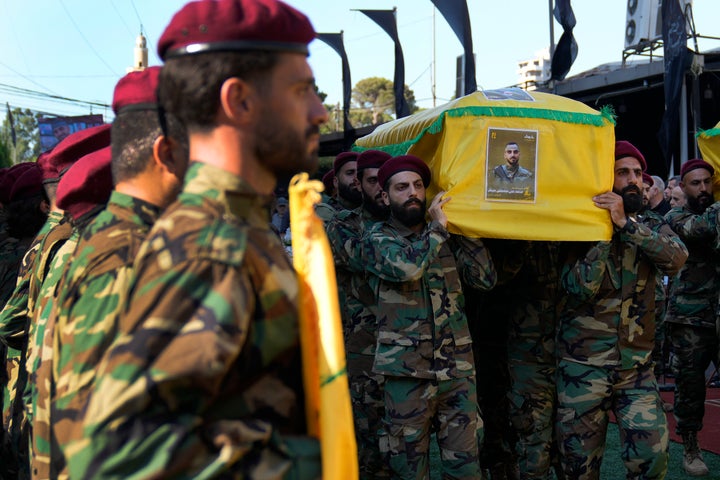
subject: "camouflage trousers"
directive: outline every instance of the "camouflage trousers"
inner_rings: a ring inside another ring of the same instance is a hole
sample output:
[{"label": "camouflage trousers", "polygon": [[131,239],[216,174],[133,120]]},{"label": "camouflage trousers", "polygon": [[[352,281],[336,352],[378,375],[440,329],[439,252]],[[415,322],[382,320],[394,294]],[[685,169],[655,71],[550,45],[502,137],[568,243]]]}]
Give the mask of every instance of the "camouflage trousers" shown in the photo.
[{"label": "camouflage trousers", "polygon": [[380,450],[384,453],[396,479],[429,479],[429,444],[431,433],[435,432],[440,450],[443,479],[481,479],[478,451],[478,440],[482,427],[477,401],[475,376],[462,378],[440,381],[399,377],[387,377],[385,384],[385,429],[381,434]]},{"label": "camouflage trousers", "polygon": [[668,428],[651,365],[626,370],[589,366],[566,360],[560,360],[557,373],[558,404],[557,415],[558,442],[564,474],[569,479],[598,479],[605,447],[605,441],[610,411],[614,413],[620,431],[621,455],[627,471],[627,478],[663,479],[667,471],[668,459]]},{"label": "camouflage trousers", "polygon": [[702,430],[705,407],[706,385],[705,372],[708,366],[716,357],[718,350],[718,339],[715,329],[677,324],[668,324],[668,333],[673,354],[671,365],[676,385],[674,405],[674,414],[677,421],[676,432],[680,435],[687,432]]},{"label": "camouflage trousers", "polygon": [[382,428],[385,407],[384,398],[384,376],[371,372],[375,355],[365,355],[354,353],[347,353],[347,366],[356,439],[360,474],[361,479],[390,478],[390,471],[379,450],[379,433]]},{"label": "camouflage trousers", "polygon": [[509,366],[512,386],[508,394],[510,407],[509,417],[517,435],[516,449],[521,479],[546,479],[551,477],[551,465],[557,461],[557,446],[554,438],[555,410],[556,400],[555,365],[510,361]]}]

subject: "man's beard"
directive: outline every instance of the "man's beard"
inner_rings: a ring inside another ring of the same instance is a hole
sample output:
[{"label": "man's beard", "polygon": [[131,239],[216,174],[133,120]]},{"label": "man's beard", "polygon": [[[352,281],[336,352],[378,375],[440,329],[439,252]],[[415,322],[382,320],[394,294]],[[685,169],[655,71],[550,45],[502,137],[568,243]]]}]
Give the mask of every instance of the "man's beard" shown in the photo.
[{"label": "man's beard", "polygon": [[340,183],[338,185],[338,195],[343,199],[350,203],[352,206],[356,207],[360,205],[362,201],[362,192],[358,189],[352,188],[351,186]]},{"label": "man's beard", "polygon": [[311,125],[302,136],[299,132],[288,125],[279,121],[276,114],[266,109],[255,129],[255,139],[254,152],[259,162],[266,167],[278,177],[290,177],[299,172],[307,172],[311,174],[317,170],[318,162],[318,147],[307,153],[310,136],[319,134],[319,126]]},{"label": "man's beard", "polygon": [[713,195],[706,192],[702,192],[696,197],[687,196],[687,205],[690,210],[696,213],[700,214],[704,212],[714,201]]},{"label": "man's beard", "polygon": [[367,196],[363,195],[363,199],[362,204],[364,209],[370,213],[373,217],[381,219],[386,219],[388,216],[391,208],[383,203],[378,203],[376,199],[372,199]]},{"label": "man's beard", "polygon": [[[401,205],[391,202],[390,209],[392,216],[405,226],[410,228],[425,222],[426,201],[415,198],[408,200]],[[421,208],[407,208],[411,205],[417,205]]]},{"label": "man's beard", "polygon": [[620,191],[616,191],[614,192],[622,196],[624,207],[625,214],[638,213],[643,207],[643,196],[638,186],[634,185],[628,185]]}]

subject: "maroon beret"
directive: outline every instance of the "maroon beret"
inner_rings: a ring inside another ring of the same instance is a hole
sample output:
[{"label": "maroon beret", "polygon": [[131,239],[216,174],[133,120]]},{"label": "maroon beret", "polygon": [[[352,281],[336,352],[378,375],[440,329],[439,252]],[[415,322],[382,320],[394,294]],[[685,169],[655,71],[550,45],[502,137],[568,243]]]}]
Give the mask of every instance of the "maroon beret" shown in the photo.
[{"label": "maroon beret", "polygon": [[84,156],[76,162],[60,180],[57,191],[57,206],[71,215],[75,221],[97,206],[107,203],[113,188],[111,169],[111,150],[108,146]]},{"label": "maroon beret", "polygon": [[57,144],[50,153],[49,161],[57,172],[57,176],[52,179],[46,179],[45,182],[56,181],[62,177],[65,171],[79,159],[84,156],[110,145],[110,124],[105,124],[78,131],[70,135]]},{"label": "maroon beret", "polygon": [[4,175],[0,181],[0,203],[4,204],[9,203],[12,190],[14,184],[25,171],[29,168],[32,168],[37,165],[33,162],[23,162],[5,169]]},{"label": "maroon beret", "polygon": [[654,185],[654,181],[652,177],[648,174],[644,172],[642,174],[643,183],[646,184],[650,185],[648,186],[652,186]]},{"label": "maroon beret", "polygon": [[377,150],[366,150],[359,154],[357,161],[357,170],[363,170],[367,168],[378,168],[383,165],[386,161],[392,157],[391,155],[385,152]]},{"label": "maroon beret", "polygon": [[349,162],[353,161],[357,161],[359,153],[355,152],[342,152],[338,155],[337,155],[333,163],[333,168],[334,172],[339,172],[342,167]]},{"label": "maroon beret", "polygon": [[164,60],[175,57],[204,52],[261,50],[270,51],[293,52],[308,54],[307,46],[316,36],[315,30],[306,16],[292,7],[278,0],[201,0],[188,3],[175,14],[159,39],[158,46],[159,57]]},{"label": "maroon beret", "polygon": [[413,155],[399,155],[388,160],[378,169],[378,181],[384,189],[387,182],[394,174],[404,171],[410,171],[418,173],[422,179],[425,187],[430,184],[431,173],[428,166],[419,158]]},{"label": "maroon beret", "polygon": [[701,159],[695,159],[689,160],[683,164],[682,163],[680,174],[681,180],[685,175],[685,174],[691,171],[699,168],[703,168],[709,171],[711,175],[714,175],[714,168],[708,163]]},{"label": "maroon beret", "polygon": [[639,161],[643,171],[647,170],[647,164],[645,159],[641,152],[637,149],[634,145],[627,141],[622,140],[620,141],[616,141],[615,146],[615,160],[625,157],[631,157],[635,158]]},{"label": "maroon beret", "polygon": [[323,182],[325,188],[325,192],[327,193],[332,191],[334,187],[334,181],[333,183],[334,175],[334,171],[335,170],[331,169],[327,172],[326,172],[322,178],[322,182]]},{"label": "maroon beret", "polygon": [[26,162],[29,166],[23,169],[22,172],[13,183],[8,199],[8,203],[32,197],[38,195],[43,191],[42,180],[42,171],[39,165],[33,162]]},{"label": "maroon beret", "polygon": [[43,183],[50,181],[57,178],[59,173],[56,169],[55,165],[50,162],[51,154],[50,150],[49,152],[44,152],[39,155],[36,162],[40,167],[42,172],[43,179]]},{"label": "maroon beret", "polygon": [[148,110],[157,108],[157,97],[156,93],[161,66],[153,66],[140,71],[133,71],[121,78],[115,86],[112,105],[113,112],[117,115],[122,110]]}]

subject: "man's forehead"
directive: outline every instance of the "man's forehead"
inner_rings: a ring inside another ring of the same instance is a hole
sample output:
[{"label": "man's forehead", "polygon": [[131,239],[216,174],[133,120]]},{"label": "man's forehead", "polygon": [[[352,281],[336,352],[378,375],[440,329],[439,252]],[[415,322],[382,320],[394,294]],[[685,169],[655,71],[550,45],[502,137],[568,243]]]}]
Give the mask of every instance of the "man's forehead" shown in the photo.
[{"label": "man's forehead", "polygon": [[712,174],[708,170],[704,168],[697,168],[688,172],[687,172],[683,178],[683,183],[687,183],[694,180],[705,180],[711,178]]},{"label": "man's forehead", "polygon": [[355,161],[347,161],[340,169],[340,173],[341,175],[346,173],[349,171],[355,171],[357,166],[357,162]]},{"label": "man's forehead", "polygon": [[642,169],[642,166],[639,160],[633,157],[623,157],[615,160],[615,170],[626,168],[633,169]]},{"label": "man's forehead", "polygon": [[392,176],[390,180],[390,184],[405,183],[413,183],[417,181],[422,181],[421,175],[416,172],[407,170],[409,171],[403,171],[399,172]]}]

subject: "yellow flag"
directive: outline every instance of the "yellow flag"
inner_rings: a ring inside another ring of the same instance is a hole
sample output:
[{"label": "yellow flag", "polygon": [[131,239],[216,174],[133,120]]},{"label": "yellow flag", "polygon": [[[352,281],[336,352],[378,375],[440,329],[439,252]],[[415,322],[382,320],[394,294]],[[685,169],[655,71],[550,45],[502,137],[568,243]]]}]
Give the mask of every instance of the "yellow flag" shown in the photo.
[{"label": "yellow flag", "polygon": [[291,181],[289,189],[290,217],[293,263],[298,275],[300,288],[300,337],[302,348],[304,382],[306,394],[306,411],[310,434],[320,439],[324,480],[354,480],[358,478],[357,452],[349,390],[333,258],[322,221],[315,213],[314,205],[320,201],[319,191],[323,189],[322,181],[309,180],[306,173],[296,175]]},{"label": "yellow flag", "polygon": [[720,200],[720,121],[714,128],[700,132],[697,136],[698,146],[701,152],[703,159],[714,167],[716,173],[713,176],[714,195],[716,200]]},{"label": "yellow flag", "polygon": [[[472,237],[485,237],[552,241],[571,240],[587,241],[608,240],[612,237],[612,224],[608,211],[595,207],[592,196],[612,189],[614,174],[614,120],[610,112],[595,110],[577,101],[556,95],[510,88],[476,92],[438,107],[381,125],[372,133],[357,140],[354,150],[379,149],[394,155],[409,153],[418,156],[428,164],[432,173],[432,181],[427,198],[444,189],[452,199],[443,209],[448,217],[448,231]],[[519,168],[509,167],[513,155],[517,156]]]}]

